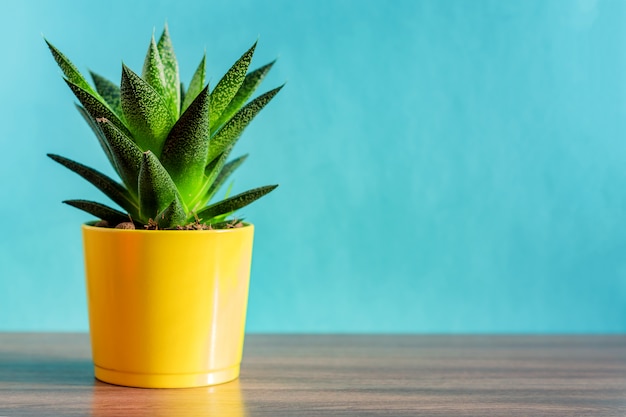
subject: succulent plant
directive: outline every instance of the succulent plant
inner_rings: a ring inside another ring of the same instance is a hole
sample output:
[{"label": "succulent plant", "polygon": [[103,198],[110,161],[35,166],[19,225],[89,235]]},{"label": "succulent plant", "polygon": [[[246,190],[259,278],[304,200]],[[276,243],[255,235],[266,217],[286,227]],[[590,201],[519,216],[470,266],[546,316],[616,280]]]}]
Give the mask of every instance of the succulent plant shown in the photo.
[{"label": "succulent plant", "polygon": [[64,79],[80,103],[77,108],[93,131],[112,166],[121,179],[122,184],[94,169],[54,153],[47,156],[86,179],[122,208],[126,213],[97,202],[84,200],[68,200],[63,202],[93,215],[113,226],[130,221],[137,226],[165,229],[189,227],[190,224],[215,226],[223,223],[229,215],[275,189],[276,185],[260,187],[215,202],[211,201],[230,176],[245,160],[246,155],[227,161],[233,147],[249,123],[283,86],[275,88],[251,100],[252,95],[272,66],[272,62],[248,73],[256,43],[239,58],[211,91],[205,83],[206,53],[186,90],[179,79],[179,67],[166,25],[158,42],[152,37],[140,76],[123,64],[120,86],[91,71],[94,87],[90,85],[73,64],[59,50],[46,40],[47,45],[64,75]]}]

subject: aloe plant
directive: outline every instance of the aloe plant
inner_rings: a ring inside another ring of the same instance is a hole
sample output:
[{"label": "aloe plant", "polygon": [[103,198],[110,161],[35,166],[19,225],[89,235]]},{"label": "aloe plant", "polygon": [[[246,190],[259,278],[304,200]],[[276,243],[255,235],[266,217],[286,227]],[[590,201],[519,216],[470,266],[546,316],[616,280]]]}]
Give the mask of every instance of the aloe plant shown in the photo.
[{"label": "aloe plant", "polygon": [[46,40],[47,45],[64,75],[65,81],[80,103],[76,107],[93,131],[112,166],[121,179],[121,183],[94,169],[70,159],[52,153],[47,156],[86,179],[122,208],[124,212],[97,202],[84,200],[66,200],[65,203],[89,213],[113,226],[131,221],[134,225],[150,228],[168,229],[189,227],[190,224],[216,226],[223,223],[228,216],[275,189],[276,185],[263,186],[214,202],[213,198],[235,170],[244,162],[246,155],[227,161],[233,147],[250,122],[280,90],[281,86],[249,100],[275,62],[270,63],[252,71],[248,71],[256,46],[256,42],[231,67],[211,91],[205,82],[206,54],[201,60],[186,90],[180,81],[179,68],[168,30],[166,25],[158,42],[152,37],[140,76],[123,64],[120,86],[91,71],[93,88],[67,57]]}]

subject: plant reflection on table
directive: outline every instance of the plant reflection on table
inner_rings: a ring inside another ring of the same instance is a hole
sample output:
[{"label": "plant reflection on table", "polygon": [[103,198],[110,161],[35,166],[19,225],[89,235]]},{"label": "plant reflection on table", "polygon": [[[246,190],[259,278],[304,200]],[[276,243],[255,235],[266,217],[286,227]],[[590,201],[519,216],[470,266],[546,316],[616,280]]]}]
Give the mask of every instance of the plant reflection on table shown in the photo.
[{"label": "plant reflection on table", "polygon": [[207,387],[183,389],[147,389],[122,387],[111,385],[97,381],[93,388],[93,395],[91,416],[98,417],[131,416],[160,417],[187,416],[202,417],[206,416],[217,417],[246,417],[246,412],[238,379],[231,382],[219,385]]}]

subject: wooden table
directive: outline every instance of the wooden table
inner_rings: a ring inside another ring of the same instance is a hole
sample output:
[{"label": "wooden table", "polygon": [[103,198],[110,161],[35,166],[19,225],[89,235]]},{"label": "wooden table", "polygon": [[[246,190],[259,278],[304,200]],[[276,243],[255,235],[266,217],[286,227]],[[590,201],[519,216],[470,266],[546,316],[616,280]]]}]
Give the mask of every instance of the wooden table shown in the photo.
[{"label": "wooden table", "polygon": [[187,416],[192,417],[213,416],[572,416],[626,416],[626,336],[425,336],[247,335],[241,378],[237,381],[208,388],[162,390],[136,389],[113,386],[94,380],[91,366],[88,335],[82,334],[0,334],[0,416]]}]

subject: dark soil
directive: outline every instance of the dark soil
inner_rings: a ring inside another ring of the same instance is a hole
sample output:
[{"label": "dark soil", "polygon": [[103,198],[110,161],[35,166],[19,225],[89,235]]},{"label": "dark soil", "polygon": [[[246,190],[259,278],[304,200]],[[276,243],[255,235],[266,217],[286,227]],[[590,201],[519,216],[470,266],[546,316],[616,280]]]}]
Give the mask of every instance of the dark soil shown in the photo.
[{"label": "dark soil", "polygon": [[226,229],[243,227],[242,221],[238,219],[235,219],[215,224],[206,224],[196,221],[183,226],[177,226],[174,228],[168,228],[166,229],[160,228],[154,220],[150,219],[147,225],[139,225],[129,221],[120,223],[112,227],[107,221],[103,220],[98,221],[93,225],[96,227],[110,228],[132,230],[142,228],[146,230],[207,230]]}]

